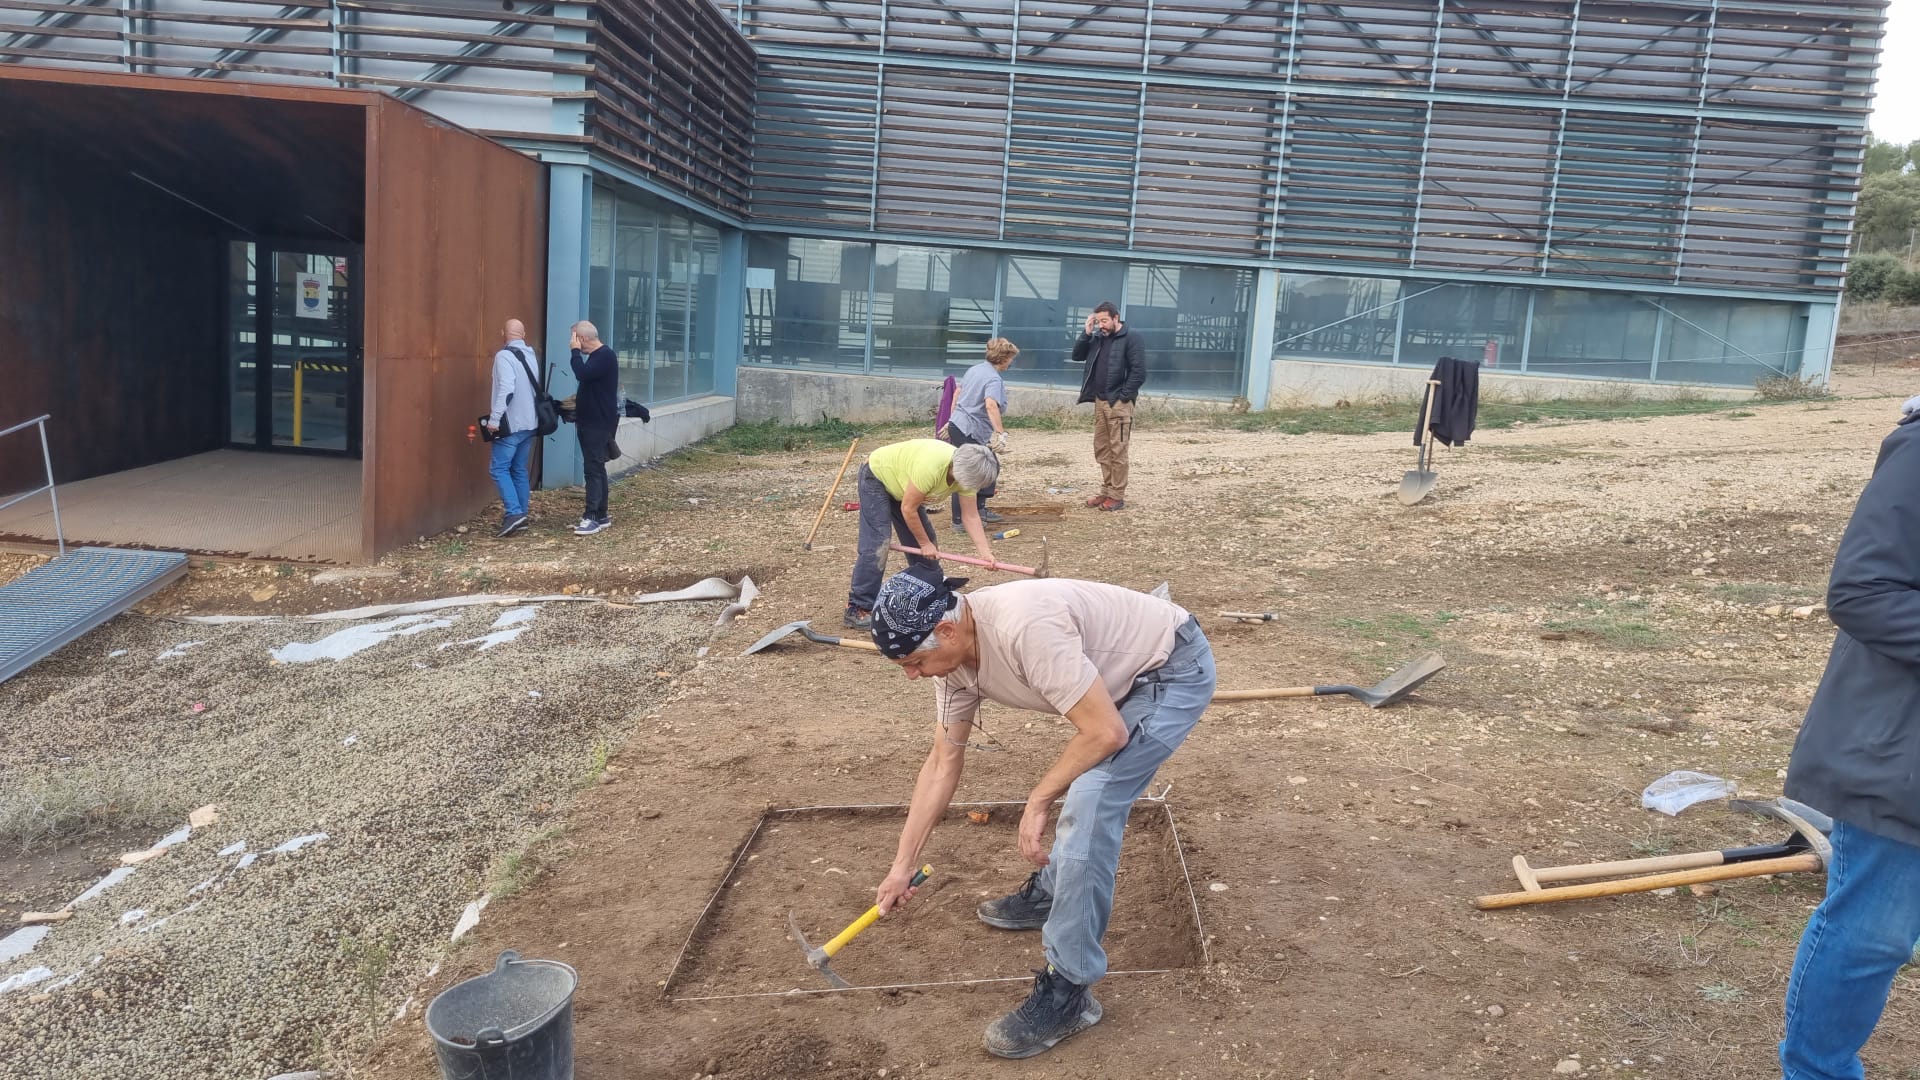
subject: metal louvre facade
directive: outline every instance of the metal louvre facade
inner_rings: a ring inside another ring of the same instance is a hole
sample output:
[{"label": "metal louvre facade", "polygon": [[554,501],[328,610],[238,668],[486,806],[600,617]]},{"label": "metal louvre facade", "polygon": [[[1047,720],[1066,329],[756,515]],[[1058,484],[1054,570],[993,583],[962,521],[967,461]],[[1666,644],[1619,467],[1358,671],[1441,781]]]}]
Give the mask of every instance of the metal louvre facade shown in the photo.
[{"label": "metal louvre facade", "polygon": [[[1089,4],[1036,0],[719,0],[761,53],[761,86],[779,95],[759,117],[757,175],[779,180],[753,196],[754,222],[910,231],[919,236],[1088,245],[1297,265],[1363,265],[1378,271],[1495,273],[1569,283],[1654,283],[1758,293],[1830,295],[1842,279],[1883,4],[1712,0],[1606,3],[1583,0],[1126,0]],[[787,180],[803,161],[832,162],[831,184],[798,193]]]}]

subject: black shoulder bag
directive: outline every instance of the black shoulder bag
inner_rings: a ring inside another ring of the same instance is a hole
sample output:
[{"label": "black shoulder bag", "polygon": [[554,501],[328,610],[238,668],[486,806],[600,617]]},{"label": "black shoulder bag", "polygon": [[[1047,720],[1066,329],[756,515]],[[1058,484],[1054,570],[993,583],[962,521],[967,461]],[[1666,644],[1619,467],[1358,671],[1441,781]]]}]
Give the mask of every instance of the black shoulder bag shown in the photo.
[{"label": "black shoulder bag", "polygon": [[535,379],[524,353],[518,348],[507,346],[519,361],[534,391],[534,403],[536,418],[534,434],[541,437],[553,434],[559,427],[560,420],[557,406],[548,393],[544,381]]}]

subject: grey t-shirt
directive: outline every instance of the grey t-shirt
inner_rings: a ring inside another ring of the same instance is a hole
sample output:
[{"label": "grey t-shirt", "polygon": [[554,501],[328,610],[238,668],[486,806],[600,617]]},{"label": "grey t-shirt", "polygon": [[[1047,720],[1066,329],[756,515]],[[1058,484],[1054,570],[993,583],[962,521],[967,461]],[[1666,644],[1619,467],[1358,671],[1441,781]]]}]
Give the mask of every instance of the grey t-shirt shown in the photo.
[{"label": "grey t-shirt", "polygon": [[976,441],[985,443],[994,432],[985,408],[985,401],[990,398],[996,402],[1004,414],[1007,404],[1007,392],[1001,373],[989,362],[981,361],[967,370],[957,386],[950,422],[958,426],[959,430]]}]

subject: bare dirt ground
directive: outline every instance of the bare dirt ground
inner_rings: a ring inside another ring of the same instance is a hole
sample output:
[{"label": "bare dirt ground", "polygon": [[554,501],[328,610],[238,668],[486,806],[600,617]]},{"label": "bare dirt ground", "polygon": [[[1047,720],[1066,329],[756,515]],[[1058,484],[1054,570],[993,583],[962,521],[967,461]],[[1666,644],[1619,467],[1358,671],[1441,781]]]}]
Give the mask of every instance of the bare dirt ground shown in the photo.
[{"label": "bare dirt ground", "polygon": [[[1779,840],[1780,829],[1706,805],[1669,820],[1638,807],[1640,789],[1669,770],[1695,767],[1771,796],[1833,635],[1817,610],[1834,546],[1900,399],[1920,387],[1920,368],[1884,363],[1836,379],[1841,398],[1644,420],[1533,426],[1478,434],[1469,448],[1439,452],[1435,495],[1407,509],[1391,493],[1414,457],[1408,436],[1289,436],[1180,425],[1136,431],[1129,509],[1101,515],[1077,505],[1097,481],[1085,431],[1017,432],[1001,501],[1070,503],[1064,521],[1022,524],[1001,555],[1030,563],[1048,534],[1056,572],[1148,589],[1166,580],[1215,642],[1223,689],[1376,679],[1416,652],[1438,648],[1451,666],[1404,706],[1373,712],[1347,699],[1232,704],[1212,709],[1165,770],[1212,963],[1103,983],[1104,1023],[1037,1060],[997,1063],[979,1049],[982,1027],[1022,997],[1017,983],[689,1002],[662,1000],[662,982],[754,824],[768,807],[905,801],[931,732],[930,691],[869,656],[793,641],[751,658],[737,653],[769,628],[799,617],[836,627],[852,551],[852,516],[834,510],[809,556],[799,550],[838,452],[739,457],[693,453],[616,485],[614,531],[579,541],[567,534],[578,493],[539,493],[534,535],[505,542],[449,534],[391,559],[399,577],[320,587],[306,569],[204,567],[153,610],[308,610],[459,591],[628,590],[748,568],[771,583],[752,614],[718,635],[704,664],[680,652],[667,694],[629,709],[611,777],[568,804],[566,836],[532,856],[539,880],[498,901],[434,980],[378,987],[385,1009],[487,968],[499,948],[572,962],[583,977],[576,1005],[578,1075],[671,1080],[892,1077],[1547,1077],[1566,1061],[1593,1076],[1768,1076],[1796,936],[1822,890],[1818,878],[1735,881],[1713,896],[1639,896],[1494,913],[1475,912],[1471,897],[1515,888],[1508,861],[1576,862]],[[811,821],[799,847],[766,849],[693,950],[689,978],[726,991],[805,986],[812,976],[771,925],[793,907],[813,934],[858,914],[884,870],[897,818]],[[1010,837],[958,820],[938,831],[925,857],[952,875],[921,910],[885,921],[841,954],[858,980],[1022,974],[1033,943],[966,925],[965,908],[1024,876]],[[961,799],[1021,799],[1065,739],[1054,720],[989,708],[986,723],[1006,752],[971,754]],[[1920,1076],[1920,978],[1903,975],[1868,1057],[1871,1076]],[[416,1003],[350,1074],[406,1080],[437,1076]],[[1115,927],[1178,930],[1166,889],[1117,909]],[[1281,619],[1261,626],[1222,622],[1218,609],[1275,610]]]}]

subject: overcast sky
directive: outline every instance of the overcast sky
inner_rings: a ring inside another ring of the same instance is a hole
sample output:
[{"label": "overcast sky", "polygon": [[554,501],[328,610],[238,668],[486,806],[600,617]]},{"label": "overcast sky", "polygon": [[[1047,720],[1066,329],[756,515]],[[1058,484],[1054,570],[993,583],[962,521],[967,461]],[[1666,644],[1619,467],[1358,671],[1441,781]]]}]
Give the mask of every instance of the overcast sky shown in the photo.
[{"label": "overcast sky", "polygon": [[1883,140],[1904,143],[1920,139],[1920,0],[1894,0],[1890,7],[1878,75],[1875,104],[1870,123],[1874,135]]}]

